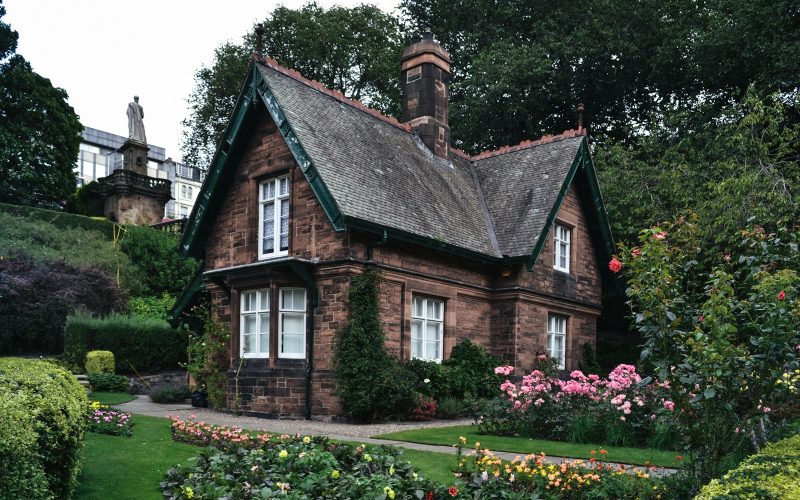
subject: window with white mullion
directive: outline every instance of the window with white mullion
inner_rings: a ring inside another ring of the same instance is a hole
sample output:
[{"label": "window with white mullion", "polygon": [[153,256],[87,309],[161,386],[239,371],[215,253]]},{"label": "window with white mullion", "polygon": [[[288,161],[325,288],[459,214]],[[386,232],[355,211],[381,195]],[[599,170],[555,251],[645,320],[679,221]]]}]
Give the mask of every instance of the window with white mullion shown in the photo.
[{"label": "window with white mullion", "polygon": [[244,358],[265,358],[269,356],[270,308],[269,289],[242,292],[240,308],[240,355]]},{"label": "window with white mullion", "polygon": [[548,318],[547,347],[548,354],[558,362],[558,369],[565,369],[566,328],[567,322],[567,318],[559,315],[550,314]]},{"label": "window with white mullion", "polygon": [[259,187],[259,258],[269,258],[287,255],[289,239],[289,195],[288,176],[263,181]]},{"label": "window with white mullion", "polygon": [[421,297],[412,297],[411,344],[411,357],[420,359],[442,361],[443,327],[443,321],[444,301]]},{"label": "window with white mullion", "polygon": [[554,268],[559,271],[568,272],[570,271],[570,252],[571,228],[557,224],[554,227]]},{"label": "window with white mullion", "polygon": [[305,358],[306,328],[306,290],[301,288],[281,288],[279,292],[279,358],[301,359]]}]

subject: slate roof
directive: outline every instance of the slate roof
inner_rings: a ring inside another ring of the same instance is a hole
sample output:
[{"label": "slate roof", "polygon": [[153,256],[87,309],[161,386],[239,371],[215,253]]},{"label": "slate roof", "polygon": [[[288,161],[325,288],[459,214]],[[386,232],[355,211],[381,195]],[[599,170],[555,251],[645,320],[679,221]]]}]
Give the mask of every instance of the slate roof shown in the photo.
[{"label": "slate roof", "polygon": [[[196,203],[180,245],[183,255],[198,255],[224,195],[220,174],[229,170],[227,146],[239,140],[242,112],[254,103],[247,93],[260,94],[279,126],[335,227],[363,227],[413,236],[409,241],[423,241],[430,245],[491,260],[507,257],[528,257],[532,266],[540,250],[539,239],[549,227],[548,217],[561,200],[560,191],[568,186],[567,179],[581,153],[592,190],[591,198],[598,206],[590,215],[598,217],[600,233],[610,254],[613,243],[586,146],[584,130],[575,130],[472,156],[453,149],[449,161],[435,157],[413,133],[410,127],[365,106],[281,66],[272,59],[256,58],[250,76]],[[319,176],[308,177],[313,169]],[[314,165],[307,173],[309,161]]]},{"label": "slate roof", "polygon": [[488,210],[491,215],[496,236],[502,254],[508,256],[530,255],[544,228],[546,220],[558,197],[559,193],[582,141],[582,136],[555,139],[542,144],[501,154],[478,156],[474,163],[478,178],[484,192]]}]

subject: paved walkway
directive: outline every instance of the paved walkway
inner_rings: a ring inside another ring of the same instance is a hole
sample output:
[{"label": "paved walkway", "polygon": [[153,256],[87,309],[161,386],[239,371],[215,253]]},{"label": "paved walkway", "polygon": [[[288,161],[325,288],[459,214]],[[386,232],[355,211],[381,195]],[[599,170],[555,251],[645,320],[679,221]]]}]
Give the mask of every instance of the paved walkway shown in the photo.
[{"label": "paved walkway", "polygon": [[[471,424],[473,420],[441,420],[421,422],[399,422],[359,425],[299,419],[270,419],[247,416],[238,416],[205,408],[194,408],[188,404],[159,404],[152,402],[148,396],[140,395],[134,400],[114,407],[131,413],[165,418],[176,415],[186,420],[194,415],[197,420],[216,425],[237,426],[245,429],[282,434],[293,434],[322,435],[338,441],[355,441],[360,443],[378,445],[389,445],[407,449],[450,454],[456,454],[456,449],[451,446],[432,445],[373,438],[372,436],[398,431],[434,427],[454,426]],[[493,452],[504,460],[512,460],[523,455],[519,453]],[[549,463],[560,464],[565,460],[575,460],[570,458],[547,456],[544,460]],[[668,475],[674,473],[675,469],[656,469],[650,473],[658,475]]]}]

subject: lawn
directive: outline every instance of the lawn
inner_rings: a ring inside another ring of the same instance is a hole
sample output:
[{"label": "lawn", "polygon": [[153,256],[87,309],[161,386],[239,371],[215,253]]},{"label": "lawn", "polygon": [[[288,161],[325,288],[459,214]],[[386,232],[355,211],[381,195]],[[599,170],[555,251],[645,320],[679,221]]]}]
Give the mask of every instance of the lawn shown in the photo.
[{"label": "lawn", "polygon": [[171,437],[169,420],[162,418],[134,415],[134,436],[124,437],[87,433],[84,451],[84,459],[75,498],[79,500],[98,499],[132,500],[147,499],[159,500],[163,498],[159,489],[159,483],[168,469],[179,463],[184,463],[199,452],[198,447],[174,442]]},{"label": "lawn", "polygon": [[115,405],[125,403],[133,400],[137,397],[128,393],[104,392],[96,391],[98,392],[93,392],[88,396],[90,400],[99,402],[104,405]]},{"label": "lawn", "polygon": [[603,457],[605,461],[639,465],[650,463],[657,466],[679,468],[682,462],[677,461],[675,452],[654,449],[619,447],[615,447],[593,444],[584,444],[532,439],[527,438],[486,435],[478,434],[476,425],[468,425],[439,428],[431,428],[396,432],[375,436],[375,438],[438,445],[452,445],[458,442],[460,436],[466,437],[468,441],[467,447],[473,447],[475,442],[479,442],[481,447],[496,451],[503,451],[524,454],[545,452],[544,455],[588,459],[592,450],[604,449],[609,453]]},{"label": "lawn", "polygon": [[[172,441],[169,419],[133,414],[133,437],[122,437],[87,433],[82,470],[75,496],[77,500],[103,499],[130,500],[146,499],[159,500],[163,498],[158,487],[167,470],[180,463],[185,463],[200,451],[198,447]],[[457,463],[454,455],[403,449],[403,458],[412,463],[425,477],[450,485],[454,479],[451,472]],[[94,393],[92,396],[109,394],[116,397],[116,393]],[[98,397],[92,399],[108,402]]]}]

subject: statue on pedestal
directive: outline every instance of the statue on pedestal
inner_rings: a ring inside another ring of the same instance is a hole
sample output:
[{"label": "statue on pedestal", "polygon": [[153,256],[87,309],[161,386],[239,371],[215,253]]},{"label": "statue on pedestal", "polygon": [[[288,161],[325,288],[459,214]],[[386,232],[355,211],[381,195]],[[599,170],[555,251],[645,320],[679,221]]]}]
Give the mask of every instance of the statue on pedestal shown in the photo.
[{"label": "statue on pedestal", "polygon": [[147,144],[143,120],[144,115],[143,108],[138,102],[139,100],[139,96],[134,96],[134,101],[128,104],[127,112],[129,133],[129,139]]}]

